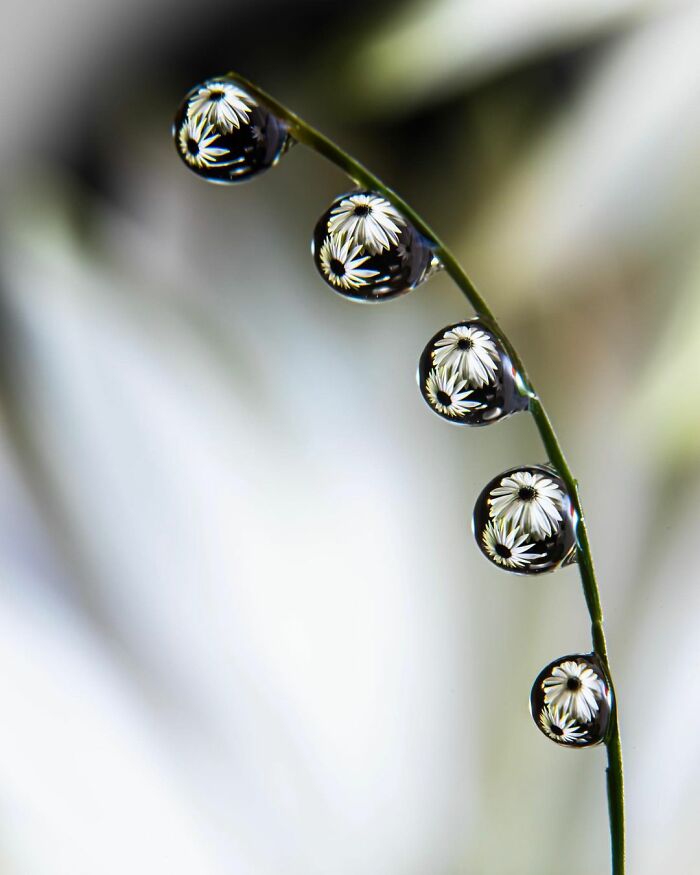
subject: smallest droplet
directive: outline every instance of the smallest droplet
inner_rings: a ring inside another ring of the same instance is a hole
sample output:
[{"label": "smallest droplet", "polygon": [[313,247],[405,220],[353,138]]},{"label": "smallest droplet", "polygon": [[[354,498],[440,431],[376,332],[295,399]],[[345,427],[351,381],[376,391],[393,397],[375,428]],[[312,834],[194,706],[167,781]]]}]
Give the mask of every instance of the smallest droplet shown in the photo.
[{"label": "smallest droplet", "polygon": [[273,166],[291,143],[285,123],[276,116],[230,77],[222,76],[209,79],[191,89],[183,100],[177,112],[173,127],[173,135],[177,152],[188,168],[208,181],[220,183],[235,183],[251,179]]},{"label": "smallest droplet", "polygon": [[533,685],[530,698],[530,708],[533,719],[539,730],[551,740],[562,746],[578,748],[596,746],[604,741],[609,727],[613,704],[613,699],[610,684],[602,667],[594,653],[584,655],[577,654],[564,656],[552,662],[541,671]]},{"label": "smallest droplet", "polygon": [[433,412],[450,422],[461,425],[479,426],[491,424],[529,407],[529,399],[520,389],[515,370],[499,338],[480,319],[474,318],[447,326],[435,334],[427,344],[420,358],[418,372],[419,387],[425,401]]}]

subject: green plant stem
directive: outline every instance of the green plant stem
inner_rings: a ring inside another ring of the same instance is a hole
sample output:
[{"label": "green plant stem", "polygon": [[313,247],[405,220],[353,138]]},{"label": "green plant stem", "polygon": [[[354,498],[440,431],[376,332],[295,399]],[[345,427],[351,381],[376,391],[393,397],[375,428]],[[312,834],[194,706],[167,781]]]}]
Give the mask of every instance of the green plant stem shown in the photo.
[{"label": "green plant stem", "polygon": [[[466,297],[479,317],[490,326],[500,338],[524,384],[524,391],[530,398],[530,410],[549,458],[565,482],[579,519],[577,530],[577,556],[583,591],[591,622],[593,650],[610,680],[611,675],[604,629],[602,608],[589,540],[577,482],[566,459],[548,414],[532,385],[520,357],[488,306],[451,252],[422,218],[397,194],[360,163],[341,149],[333,142],[258,87],[236,72],[228,74],[286,123],[293,138],[322,155],[345,173],[359,185],[380,193],[396,206],[418,231],[430,241],[444,268]],[[611,839],[612,875],[625,875],[625,829],[623,768],[616,700],[606,741],[608,758],[607,787]]]}]

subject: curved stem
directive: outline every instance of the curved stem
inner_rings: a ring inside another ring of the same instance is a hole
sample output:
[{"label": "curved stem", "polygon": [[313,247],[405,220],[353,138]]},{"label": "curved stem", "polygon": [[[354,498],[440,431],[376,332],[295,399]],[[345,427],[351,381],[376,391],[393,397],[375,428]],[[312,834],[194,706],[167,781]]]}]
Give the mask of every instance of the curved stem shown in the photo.
[{"label": "curved stem", "polygon": [[[492,312],[454,256],[432,229],[401,197],[361,164],[326,137],[258,87],[233,71],[229,76],[286,122],[292,137],[325,157],[358,184],[381,194],[394,204],[422,235],[430,241],[442,265],[470,303],[478,316],[492,328],[502,341],[525,386],[524,392],[530,396],[530,410],[549,458],[566,484],[579,519],[577,530],[577,557],[582,586],[591,622],[593,650],[610,680],[611,675],[604,629],[602,608],[586,524],[576,480],[570,468],[548,414],[536,393],[518,354]],[[612,861],[612,875],[625,875],[625,830],[623,768],[616,700],[606,741],[608,758],[607,779]]]}]

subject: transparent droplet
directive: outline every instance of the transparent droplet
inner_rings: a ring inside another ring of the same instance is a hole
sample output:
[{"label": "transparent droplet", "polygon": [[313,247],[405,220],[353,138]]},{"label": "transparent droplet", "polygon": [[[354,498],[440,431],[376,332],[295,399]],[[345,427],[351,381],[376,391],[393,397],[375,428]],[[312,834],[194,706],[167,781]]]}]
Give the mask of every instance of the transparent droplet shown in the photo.
[{"label": "transparent droplet", "polygon": [[221,183],[233,183],[248,180],[273,166],[290,143],[288,132],[285,124],[229,77],[224,76],[209,79],[190,90],[179,107],[173,126],[173,136],[178,153],[188,168],[209,181]]},{"label": "transparent droplet", "polygon": [[498,337],[477,318],[450,325],[435,334],[426,346],[419,361],[418,376],[419,387],[428,406],[441,417],[455,424],[477,426],[486,425],[528,408],[529,397],[520,393],[516,372]]},{"label": "transparent droplet", "polygon": [[576,559],[576,530],[577,517],[564,482],[550,465],[531,465],[512,468],[492,479],[479,495],[474,509],[473,528],[478,546],[487,559],[502,569],[519,574],[537,574],[553,570]]},{"label": "transparent droplet", "polygon": [[414,288],[426,279],[439,265],[429,243],[401,214],[388,200],[374,191],[352,191],[337,198],[319,220],[313,233],[312,254],[319,273],[333,290],[346,297],[356,300],[373,302],[391,299]]},{"label": "transparent droplet", "polygon": [[534,683],[530,697],[530,708],[533,719],[540,731],[557,744],[568,747],[591,747],[604,741],[609,726],[613,704],[610,684],[601,665],[593,653],[585,655],[576,654],[564,656],[552,662],[541,671]]}]

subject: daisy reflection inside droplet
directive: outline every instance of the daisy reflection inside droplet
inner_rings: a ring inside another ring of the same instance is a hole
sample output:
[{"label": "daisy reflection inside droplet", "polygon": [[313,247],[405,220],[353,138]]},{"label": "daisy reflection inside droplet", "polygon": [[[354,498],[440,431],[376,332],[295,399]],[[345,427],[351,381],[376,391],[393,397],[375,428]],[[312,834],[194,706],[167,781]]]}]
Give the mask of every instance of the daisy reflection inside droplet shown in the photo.
[{"label": "daisy reflection inside droplet", "polygon": [[516,526],[520,526],[537,538],[545,538],[552,534],[562,522],[562,516],[560,510],[564,495],[563,491],[556,485],[551,476],[531,471],[516,471],[511,475],[502,479],[499,485],[491,491],[489,498],[492,516],[498,517]]},{"label": "daisy reflection inside droplet", "polygon": [[227,149],[217,146],[218,134],[204,116],[186,119],[179,132],[178,137],[181,153],[187,163],[193,168],[202,169],[213,166],[227,154]]},{"label": "daisy reflection inside droplet", "polygon": [[611,690],[603,668],[594,654],[583,655],[575,654],[562,657],[552,662],[541,671],[533,685],[530,698],[531,713],[538,728],[550,739],[560,745],[571,747],[589,747],[599,744],[604,740],[610,724],[613,703]]},{"label": "daisy reflection inside droplet", "polygon": [[570,713],[579,720],[590,721],[598,710],[597,701],[603,692],[603,683],[601,679],[591,667],[581,661],[569,660],[554,667],[550,676],[544,680],[543,685],[545,702],[549,705]]},{"label": "daisy reflection inside droplet", "polygon": [[528,534],[515,526],[511,526],[504,520],[495,519],[488,521],[481,535],[484,550],[494,563],[510,569],[523,569],[535,560],[543,558],[543,554],[534,553],[534,544],[529,541]]},{"label": "daisy reflection inside droplet", "polygon": [[[418,375],[419,388],[429,407],[441,417],[459,425],[481,426],[493,423],[528,407],[530,398],[522,395],[516,383],[516,375],[511,362],[498,336],[477,318],[448,326],[435,334],[424,349],[419,362]],[[443,382],[451,382],[463,392],[468,393],[469,401],[457,410],[454,405],[446,405],[440,401],[435,390],[436,375],[440,375]]]},{"label": "daisy reflection inside droplet", "polygon": [[190,117],[205,117],[210,124],[217,126],[222,133],[228,133],[250,123],[250,115],[256,104],[254,99],[233,83],[222,80],[214,80],[201,86],[190,100],[189,113]]},{"label": "daisy reflection inside droplet", "polygon": [[327,236],[323,243],[320,254],[320,260],[325,275],[332,284],[340,289],[348,290],[361,288],[370,279],[378,275],[378,271],[368,269],[362,267],[370,256],[362,255],[362,247],[358,244],[353,244],[352,240],[341,237]]},{"label": "daisy reflection inside droplet", "polygon": [[340,235],[351,240],[370,255],[380,253],[398,244],[401,231],[406,223],[396,208],[386,199],[374,194],[362,193],[347,196],[331,209],[328,230],[331,235]]},{"label": "daisy reflection inside droplet", "polygon": [[539,717],[539,724],[543,731],[553,740],[559,743],[578,743],[585,737],[585,730],[573,717],[557,709],[546,706],[541,711]]},{"label": "daisy reflection inside droplet", "polygon": [[480,388],[493,382],[497,374],[499,362],[499,352],[492,337],[474,324],[462,324],[449,329],[434,343],[433,360],[437,366],[450,367],[459,373],[473,388]]},{"label": "daisy reflection inside droplet", "polygon": [[373,191],[356,191],[339,197],[321,217],[315,227],[312,244],[312,253],[316,267],[324,281],[341,295],[355,300],[372,302],[387,300],[405,293],[420,284],[432,273],[437,263],[430,245],[387,198]]},{"label": "daisy reflection inside droplet", "polygon": [[479,401],[469,400],[469,396],[473,394],[471,390],[467,388],[467,383],[456,371],[441,367],[431,369],[427,379],[426,390],[435,408],[442,413],[451,417],[459,416],[480,405]]},{"label": "daisy reflection inside droplet", "polygon": [[493,479],[484,487],[474,507],[473,524],[477,543],[483,554],[495,565],[511,572],[530,575],[551,571],[573,560],[576,554],[575,517],[571,501],[562,480],[550,467],[530,465],[508,470]]},{"label": "daisy reflection inside droplet", "polygon": [[216,77],[197,86],[188,93],[179,108],[174,122],[173,133],[177,151],[190,170],[209,181],[223,183],[241,182],[258,175],[274,165],[291,142],[285,123],[228,77]]}]

